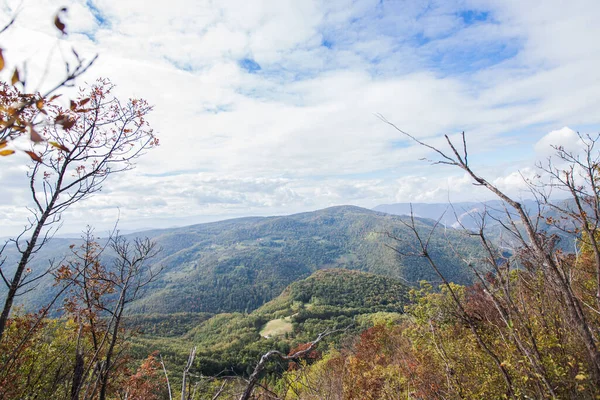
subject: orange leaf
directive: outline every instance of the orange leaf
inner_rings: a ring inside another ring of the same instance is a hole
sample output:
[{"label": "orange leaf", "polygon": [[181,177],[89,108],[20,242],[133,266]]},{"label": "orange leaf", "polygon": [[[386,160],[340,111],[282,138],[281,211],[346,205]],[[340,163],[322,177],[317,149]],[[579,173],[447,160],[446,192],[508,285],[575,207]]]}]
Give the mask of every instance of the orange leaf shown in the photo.
[{"label": "orange leaf", "polygon": [[67,152],[71,151],[68,148],[63,145],[59,144],[58,142],[50,141],[49,144],[63,151]]},{"label": "orange leaf", "polygon": [[40,156],[32,151],[24,151],[25,153],[29,155],[31,159],[37,162],[42,162],[42,160]]},{"label": "orange leaf", "polygon": [[0,49],[0,71],[4,68],[5,64],[4,58],[2,52],[4,50]]},{"label": "orange leaf", "polygon": [[7,146],[8,142],[4,140],[5,141],[0,141],[0,149],[1,149]]},{"label": "orange leaf", "polygon": [[15,153],[15,151],[13,150],[6,149],[4,150],[0,150],[0,156],[7,156]]},{"label": "orange leaf", "polygon": [[47,111],[43,108],[45,104],[45,100],[42,98],[36,101],[36,106],[38,110],[42,113],[46,115],[48,115]]},{"label": "orange leaf", "polygon": [[13,86],[17,83],[20,82],[19,72],[17,68],[16,67],[12,75],[11,82]]}]

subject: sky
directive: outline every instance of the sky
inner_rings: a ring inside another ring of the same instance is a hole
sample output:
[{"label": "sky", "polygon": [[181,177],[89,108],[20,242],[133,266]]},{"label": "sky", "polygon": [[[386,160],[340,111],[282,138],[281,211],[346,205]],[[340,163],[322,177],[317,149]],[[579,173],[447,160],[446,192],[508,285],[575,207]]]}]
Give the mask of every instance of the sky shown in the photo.
[{"label": "sky", "polygon": [[[83,58],[100,57],[77,83],[79,87],[100,77],[111,78],[121,98],[142,97],[155,106],[148,119],[162,144],[138,160],[137,169],[109,177],[100,193],[70,208],[64,215],[62,232],[76,232],[88,223],[104,230],[118,220],[122,230],[170,227],[243,216],[288,214],[346,204],[371,208],[383,203],[469,201],[492,198],[458,170],[421,161],[432,155],[377,118],[379,113],[402,129],[431,144],[443,146],[443,135],[466,131],[472,167],[513,196],[528,197],[521,177],[535,174],[535,162],[551,155],[551,144],[571,145],[577,142],[576,132],[596,134],[600,127],[600,2],[594,0],[442,0],[438,1],[184,0],[153,2],[146,0],[4,0],[0,5],[0,24],[18,12],[17,22],[0,37],[8,67],[1,73],[0,78],[7,81],[14,62],[27,62],[28,79],[42,89],[58,79],[64,71],[64,59],[73,46]],[[19,155],[0,159],[0,236],[14,234],[24,227],[28,217],[27,156]],[[53,17],[60,6],[67,6],[67,36],[63,38],[53,25]]]}]

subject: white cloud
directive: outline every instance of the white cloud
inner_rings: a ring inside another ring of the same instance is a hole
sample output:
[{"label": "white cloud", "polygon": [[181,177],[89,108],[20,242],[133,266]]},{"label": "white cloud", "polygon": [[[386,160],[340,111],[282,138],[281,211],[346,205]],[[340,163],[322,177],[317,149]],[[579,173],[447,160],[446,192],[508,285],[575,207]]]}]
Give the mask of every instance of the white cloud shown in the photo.
[{"label": "white cloud", "polygon": [[568,127],[564,127],[560,129],[551,131],[542,137],[535,145],[535,152],[541,157],[547,157],[556,153],[555,147],[562,147],[565,151],[577,154],[582,148],[582,143],[577,133],[572,129]]},{"label": "white cloud", "polygon": [[[547,143],[570,143],[573,129],[595,130],[600,126],[600,82],[597,78],[600,67],[600,27],[592,20],[600,11],[600,3],[593,1],[537,1],[459,0],[426,4],[365,1],[205,1],[177,0],[150,6],[147,1],[67,0],[69,38],[63,40],[51,23],[57,4],[50,0],[25,0],[17,24],[0,37],[10,67],[17,60],[27,60],[32,81],[42,76],[51,53],[46,85],[57,80],[63,72],[62,56],[68,57],[72,45],[86,58],[100,53],[99,60],[80,83],[105,75],[117,83],[119,95],[144,97],[156,107],[149,119],[161,140],[161,146],[140,160],[138,171],[108,180],[105,193],[87,201],[64,220],[83,221],[100,214],[107,222],[114,218],[114,206],[120,206],[122,221],[151,227],[158,214],[164,223],[200,214],[211,218],[258,213],[282,213],[345,203],[367,206],[402,201],[457,201],[480,195],[462,174],[417,161],[434,155],[409,143],[403,135],[378,120],[373,114],[380,113],[405,130],[438,146],[445,146],[441,135],[467,130],[473,163],[491,180],[517,193],[521,188],[515,173],[532,165],[535,158],[546,156]],[[27,197],[12,171],[9,176],[0,171],[3,186],[12,188],[2,200],[16,207]],[[250,74],[239,64],[247,58],[262,68]],[[461,12],[470,9],[482,20],[466,24]],[[21,1],[6,0],[3,10],[7,17]]]}]

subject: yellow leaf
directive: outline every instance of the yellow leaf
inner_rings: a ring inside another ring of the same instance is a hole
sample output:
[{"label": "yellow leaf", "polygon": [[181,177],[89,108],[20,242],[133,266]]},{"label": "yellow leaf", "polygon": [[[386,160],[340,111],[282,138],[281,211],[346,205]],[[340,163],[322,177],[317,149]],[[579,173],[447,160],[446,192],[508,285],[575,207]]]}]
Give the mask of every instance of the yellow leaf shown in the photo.
[{"label": "yellow leaf", "polygon": [[0,49],[0,71],[3,70],[4,66],[5,66],[5,62],[3,56],[2,49]]},{"label": "yellow leaf", "polygon": [[54,141],[50,141],[49,144],[57,148],[66,152],[67,152],[71,151],[66,147],[63,145],[59,144],[59,143]]},{"label": "yellow leaf", "polygon": [[13,86],[17,83],[20,82],[19,72],[17,68],[16,67],[12,75],[11,82]]},{"label": "yellow leaf", "polygon": [[7,156],[15,153],[15,151],[13,150],[6,149],[4,150],[0,150],[0,156]]},{"label": "yellow leaf", "polygon": [[575,378],[577,380],[581,381],[587,379],[586,375],[579,373],[581,374],[576,375]]}]

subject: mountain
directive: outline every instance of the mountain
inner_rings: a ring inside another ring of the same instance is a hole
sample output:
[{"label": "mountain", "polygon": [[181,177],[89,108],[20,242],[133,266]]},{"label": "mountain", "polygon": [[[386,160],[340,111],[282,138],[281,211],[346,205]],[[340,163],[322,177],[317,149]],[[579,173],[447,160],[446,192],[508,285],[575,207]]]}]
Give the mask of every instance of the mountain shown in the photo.
[{"label": "mountain", "polygon": [[[494,219],[504,220],[506,217],[506,213],[503,202],[499,200],[491,200],[493,201],[479,202],[437,203],[404,203],[384,204],[376,206],[373,210],[396,215],[403,215],[407,216],[411,215],[411,211],[417,217],[438,220],[446,226],[450,226],[456,228],[463,226],[468,229],[477,229],[481,220],[481,215],[486,211],[493,219],[488,218],[487,222],[491,225],[499,224]],[[521,202],[526,210],[530,212],[537,212],[537,202],[533,200],[523,200]],[[513,210],[509,205],[508,209],[512,212]]]},{"label": "mountain", "polygon": [[[402,279],[413,284],[423,279],[438,282],[438,278],[424,259],[416,257],[400,257],[387,246],[396,246],[407,252],[415,251],[416,239],[406,224],[407,218],[351,206],[340,206],[317,211],[285,216],[244,218],[171,229],[147,231],[128,236],[149,236],[163,249],[155,263],[164,267],[159,277],[131,307],[132,313],[219,312],[250,312],[279,295],[286,286],[293,282],[307,277],[317,270],[328,268],[341,268],[364,271]],[[477,255],[477,242],[458,231],[439,226],[430,239],[431,254],[446,277],[451,281],[467,284],[472,281],[471,273],[449,245],[448,240],[464,254]],[[52,239],[36,257],[31,269],[42,268],[51,257],[58,260],[69,253],[68,244],[78,244],[78,240]],[[50,278],[46,277],[33,292],[18,299],[29,309],[35,309],[44,304],[55,290]],[[416,219],[417,228],[423,235],[427,235],[436,222],[426,219]],[[7,267],[14,263],[15,255],[7,252]],[[387,236],[387,231],[401,241],[396,242]]]},{"label": "mountain", "polygon": [[[523,237],[527,237],[518,216],[513,208],[498,200],[481,202],[438,203],[407,203],[385,204],[377,206],[374,210],[394,215],[407,216],[411,214],[411,210],[416,217],[439,220],[442,225],[457,228],[463,228],[478,231],[482,220],[482,215],[486,213],[484,230],[491,241],[509,253],[521,246],[519,240],[507,232],[501,221],[505,223],[508,221],[507,210],[511,215],[516,227],[521,230]],[[520,200],[521,204],[539,230],[558,238],[557,246],[565,252],[572,253],[576,250],[576,237],[571,233],[576,231],[579,223],[563,213],[557,211],[556,206],[571,213],[576,214],[577,206],[572,199],[556,200],[550,205],[540,207],[539,202],[532,200]],[[583,206],[586,212],[591,213],[590,204],[584,203]],[[549,219],[560,226],[548,224]]]}]

